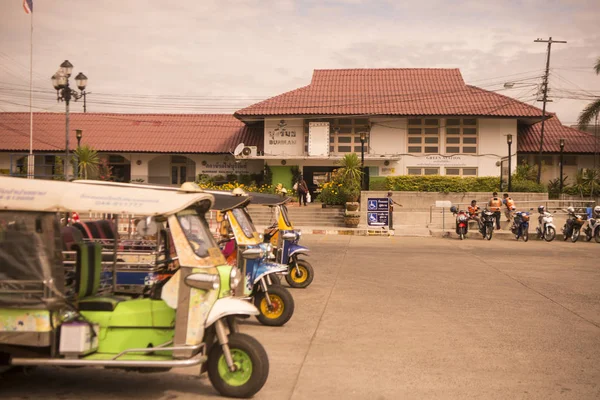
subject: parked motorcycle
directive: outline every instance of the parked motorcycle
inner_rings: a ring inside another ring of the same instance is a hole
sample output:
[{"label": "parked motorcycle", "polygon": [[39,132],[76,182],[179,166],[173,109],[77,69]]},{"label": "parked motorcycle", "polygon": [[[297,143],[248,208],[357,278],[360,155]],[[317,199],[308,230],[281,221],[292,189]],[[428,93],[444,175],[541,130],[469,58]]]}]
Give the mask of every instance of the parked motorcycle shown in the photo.
[{"label": "parked motorcycle", "polygon": [[486,209],[482,212],[481,219],[481,227],[480,231],[485,239],[490,240],[492,239],[494,229],[495,219],[494,212]]},{"label": "parked motorcycle", "polygon": [[456,232],[461,240],[465,239],[466,235],[468,232],[468,223],[469,217],[467,213],[463,210],[458,210],[456,206],[451,206],[450,210],[456,217]]},{"label": "parked motorcycle", "polygon": [[596,206],[593,210],[593,217],[588,220],[586,227],[584,230],[585,236],[585,240],[589,242],[593,237],[597,243],[600,243],[600,206]]},{"label": "parked motorcycle", "polygon": [[566,241],[569,237],[574,244],[577,241],[580,235],[581,229],[587,220],[587,214],[576,214],[575,210],[572,206],[567,208],[568,218],[563,227],[563,240]]},{"label": "parked motorcycle", "polygon": [[522,211],[518,211],[514,213],[513,221],[513,225],[511,226],[511,230],[517,240],[522,237],[524,242],[528,242],[528,233],[530,216],[528,212]]},{"label": "parked motorcycle", "polygon": [[544,206],[539,206],[538,209],[539,214],[538,219],[538,225],[536,229],[538,238],[543,239],[548,242],[550,242],[555,239],[556,235],[556,228],[553,222],[553,216],[550,212],[546,211]]}]

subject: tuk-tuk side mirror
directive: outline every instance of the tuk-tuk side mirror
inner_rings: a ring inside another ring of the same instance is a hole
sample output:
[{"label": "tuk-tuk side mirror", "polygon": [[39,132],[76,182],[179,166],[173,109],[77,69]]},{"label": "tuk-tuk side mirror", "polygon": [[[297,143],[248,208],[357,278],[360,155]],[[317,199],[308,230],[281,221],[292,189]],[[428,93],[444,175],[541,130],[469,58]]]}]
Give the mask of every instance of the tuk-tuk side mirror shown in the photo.
[{"label": "tuk-tuk side mirror", "polygon": [[214,290],[218,289],[219,285],[219,280],[218,276],[202,273],[194,273],[187,276],[184,280],[186,285],[196,289],[205,290]]},{"label": "tuk-tuk side mirror", "polygon": [[242,252],[242,257],[246,259],[251,259],[251,260],[260,258],[264,256],[264,253],[262,249],[258,248],[252,248],[250,249],[246,249],[246,250]]}]

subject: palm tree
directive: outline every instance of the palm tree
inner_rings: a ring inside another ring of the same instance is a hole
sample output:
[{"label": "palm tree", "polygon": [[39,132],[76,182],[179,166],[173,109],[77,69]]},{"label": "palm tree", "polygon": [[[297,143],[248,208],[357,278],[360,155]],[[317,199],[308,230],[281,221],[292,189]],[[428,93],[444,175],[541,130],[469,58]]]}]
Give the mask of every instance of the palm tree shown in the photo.
[{"label": "palm tree", "polygon": [[[580,129],[584,129],[586,125],[588,125],[592,119],[600,113],[600,97],[588,104],[578,117],[578,122]],[[594,68],[596,74],[600,75],[600,56],[596,61]]]},{"label": "palm tree", "polygon": [[77,156],[79,171],[79,177],[83,177],[83,179],[88,179],[88,173],[94,172],[98,170],[98,166],[100,162],[99,157],[97,151],[86,145],[80,147],[75,150],[75,155]]}]

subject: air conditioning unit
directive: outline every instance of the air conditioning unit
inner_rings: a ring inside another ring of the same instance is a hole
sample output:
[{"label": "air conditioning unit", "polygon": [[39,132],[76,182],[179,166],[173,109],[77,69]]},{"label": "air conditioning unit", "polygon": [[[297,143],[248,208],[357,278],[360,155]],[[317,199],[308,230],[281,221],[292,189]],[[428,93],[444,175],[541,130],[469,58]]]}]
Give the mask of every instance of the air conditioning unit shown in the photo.
[{"label": "air conditioning unit", "polygon": [[245,157],[256,157],[257,155],[257,146],[245,146],[242,150],[241,155]]}]

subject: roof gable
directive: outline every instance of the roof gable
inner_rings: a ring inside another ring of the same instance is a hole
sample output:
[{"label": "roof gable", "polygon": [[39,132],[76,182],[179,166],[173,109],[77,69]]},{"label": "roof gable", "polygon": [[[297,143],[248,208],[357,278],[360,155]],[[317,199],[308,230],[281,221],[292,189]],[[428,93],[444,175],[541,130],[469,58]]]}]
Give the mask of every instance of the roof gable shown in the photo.
[{"label": "roof gable", "polygon": [[304,115],[455,115],[531,117],[541,115],[541,111],[537,108],[508,97],[472,86],[466,85],[458,69],[357,69],[315,70],[310,85],[274,97],[237,111],[235,115],[239,118],[265,116]]}]

